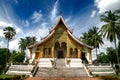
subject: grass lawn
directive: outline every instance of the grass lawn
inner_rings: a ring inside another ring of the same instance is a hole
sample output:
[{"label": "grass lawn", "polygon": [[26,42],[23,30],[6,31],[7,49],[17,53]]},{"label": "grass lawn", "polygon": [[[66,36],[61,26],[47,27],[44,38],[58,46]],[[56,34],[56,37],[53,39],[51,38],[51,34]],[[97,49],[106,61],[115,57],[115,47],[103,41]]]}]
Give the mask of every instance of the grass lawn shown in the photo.
[{"label": "grass lawn", "polygon": [[28,77],[29,76],[21,75],[13,75],[1,74],[0,76],[0,80],[14,80],[18,79],[22,80]]}]

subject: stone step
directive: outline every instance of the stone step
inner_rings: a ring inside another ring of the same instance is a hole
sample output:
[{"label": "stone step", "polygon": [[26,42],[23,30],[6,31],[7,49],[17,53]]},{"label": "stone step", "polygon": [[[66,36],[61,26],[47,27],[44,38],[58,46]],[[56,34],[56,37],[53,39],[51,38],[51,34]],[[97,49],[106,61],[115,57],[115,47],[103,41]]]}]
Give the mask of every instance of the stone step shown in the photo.
[{"label": "stone step", "polygon": [[39,68],[35,76],[38,77],[38,76],[41,77],[78,77],[83,76],[87,77],[87,74],[84,68],[55,68],[57,69],[51,68]]},{"label": "stone step", "polygon": [[115,74],[115,70],[110,66],[88,66],[88,67],[92,72],[92,74],[105,75],[114,75]]}]

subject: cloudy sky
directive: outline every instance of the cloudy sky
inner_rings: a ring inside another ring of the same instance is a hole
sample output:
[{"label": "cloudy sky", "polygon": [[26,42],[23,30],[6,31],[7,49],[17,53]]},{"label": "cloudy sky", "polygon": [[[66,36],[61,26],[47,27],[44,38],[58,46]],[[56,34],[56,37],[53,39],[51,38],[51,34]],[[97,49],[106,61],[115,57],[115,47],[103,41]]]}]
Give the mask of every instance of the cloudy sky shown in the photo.
[{"label": "cloudy sky", "polygon": [[[62,15],[65,21],[70,28],[73,29],[73,33],[76,37],[80,37],[82,33],[88,31],[88,29],[94,26],[99,27],[103,24],[100,20],[99,18],[100,14],[104,13],[107,10],[111,10],[113,11],[117,9],[120,9],[120,0],[0,0],[0,46],[2,47],[6,47],[6,41],[4,37],[3,32],[2,30],[7,26],[11,26],[15,28],[17,33],[17,34],[13,40],[11,40],[10,45],[10,49],[13,50],[13,49],[17,50],[18,48],[18,43],[20,39],[20,38],[24,38],[26,36],[36,36],[38,41],[42,37],[43,37],[48,34],[49,30],[50,29],[54,26],[61,12],[62,12]],[[108,42],[110,41],[105,40],[105,45],[99,50],[102,51],[107,47],[112,45]]]}]

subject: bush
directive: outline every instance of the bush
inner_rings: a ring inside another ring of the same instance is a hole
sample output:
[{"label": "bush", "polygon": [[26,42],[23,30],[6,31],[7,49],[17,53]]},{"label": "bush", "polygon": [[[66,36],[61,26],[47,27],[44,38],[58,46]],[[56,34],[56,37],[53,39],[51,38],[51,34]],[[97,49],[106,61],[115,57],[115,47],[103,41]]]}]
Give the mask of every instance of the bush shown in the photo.
[{"label": "bush", "polygon": [[11,56],[9,60],[9,62],[15,63],[19,63],[23,62],[25,57],[25,53],[24,52],[20,52],[14,51],[11,53]]},{"label": "bush", "polygon": [[9,56],[7,55],[8,49],[4,48],[0,48],[0,75],[2,73],[6,65],[7,60]]}]

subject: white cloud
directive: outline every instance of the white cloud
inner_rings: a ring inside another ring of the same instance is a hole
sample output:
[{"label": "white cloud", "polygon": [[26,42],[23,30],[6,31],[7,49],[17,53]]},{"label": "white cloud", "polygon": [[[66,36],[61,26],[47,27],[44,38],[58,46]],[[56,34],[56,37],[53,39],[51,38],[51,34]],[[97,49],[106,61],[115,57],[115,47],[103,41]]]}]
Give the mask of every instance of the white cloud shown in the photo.
[{"label": "white cloud", "polygon": [[12,27],[12,24],[6,23],[7,22],[0,21],[0,36],[3,37],[4,36],[3,31],[4,28],[10,26]]},{"label": "white cloud", "polygon": [[0,29],[2,29],[6,27],[11,26],[12,28],[13,25],[6,22],[0,21]]},{"label": "white cloud", "polygon": [[16,39],[11,41],[10,41],[9,45],[9,49],[12,50],[18,50],[19,45],[18,44],[19,40],[18,42],[18,39]]},{"label": "white cloud", "polygon": [[51,12],[51,16],[49,17],[51,17],[51,21],[58,19],[57,18],[58,5],[59,4],[58,1],[60,0],[57,0],[55,3]]},{"label": "white cloud", "polygon": [[[4,37],[3,30],[4,28],[9,26],[14,27],[16,31],[16,35],[18,35],[20,34],[18,33],[23,33],[23,32],[17,25],[10,23],[0,21],[0,39],[1,37],[0,45],[2,48],[7,46],[7,45],[6,41]],[[12,50],[18,50],[18,36],[16,38],[16,39],[10,41],[9,49]]]},{"label": "white cloud", "polygon": [[92,18],[96,15],[96,11],[94,10],[93,10],[90,16]]},{"label": "white cloud", "polygon": [[32,22],[32,23],[36,23],[40,21],[41,20],[43,15],[42,16],[41,10],[37,12],[36,10],[34,13],[33,13],[31,18]]},{"label": "white cloud", "polygon": [[119,9],[120,9],[120,0],[95,0],[95,4],[99,10],[99,13],[102,13],[109,10],[113,11]]},{"label": "white cloud", "polygon": [[27,20],[23,21],[22,20],[22,24],[27,27],[30,25],[29,21]]},{"label": "white cloud", "polygon": [[0,29],[0,37],[1,37],[5,36],[3,35],[3,31],[4,30]]},{"label": "white cloud", "polygon": [[65,19],[66,24],[67,23],[71,20],[71,16],[69,16],[69,17]]},{"label": "white cloud", "polygon": [[24,37],[29,36],[35,36],[37,39],[37,41],[40,41],[40,38],[45,37],[48,33],[49,31],[48,26],[49,25],[45,22],[42,23],[38,26],[42,26],[40,27],[35,26],[37,27],[33,29],[35,30],[30,30],[26,32],[28,33],[25,33]]},{"label": "white cloud", "polygon": [[0,47],[3,47],[3,41],[0,42]]}]

